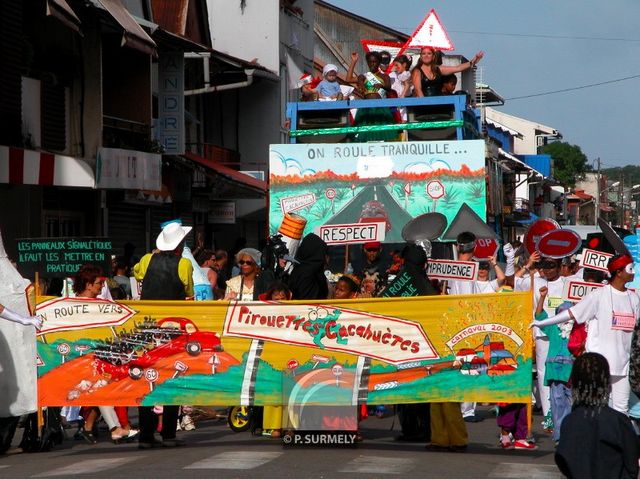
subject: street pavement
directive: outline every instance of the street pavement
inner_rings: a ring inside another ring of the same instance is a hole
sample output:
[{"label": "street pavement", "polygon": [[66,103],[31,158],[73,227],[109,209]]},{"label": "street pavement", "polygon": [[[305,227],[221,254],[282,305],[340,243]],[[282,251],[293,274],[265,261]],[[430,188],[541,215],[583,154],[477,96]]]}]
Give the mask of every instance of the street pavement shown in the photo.
[{"label": "street pavement", "polygon": [[[92,446],[70,438],[50,452],[0,456],[0,478],[89,477],[93,479],[121,477],[186,478],[214,477],[218,479],[231,478],[398,478],[407,477],[460,479],[477,478],[506,479],[559,479],[563,477],[554,465],[552,442],[549,435],[541,431],[541,415],[534,415],[534,434],[540,449],[531,451],[503,450],[498,446],[498,429],[491,408],[479,407],[478,414],[484,421],[468,424],[470,444],[466,452],[433,452],[425,450],[424,443],[398,442],[399,428],[397,419],[371,417],[361,423],[361,431],[365,440],[354,447],[284,447],[282,440],[252,436],[249,432],[233,433],[223,421],[210,420],[198,423],[196,430],[179,432],[177,436],[187,443],[186,447],[139,450],[136,443],[115,445],[107,440],[108,433],[101,434],[98,444]],[[22,430],[18,430],[16,441],[21,437]]]}]

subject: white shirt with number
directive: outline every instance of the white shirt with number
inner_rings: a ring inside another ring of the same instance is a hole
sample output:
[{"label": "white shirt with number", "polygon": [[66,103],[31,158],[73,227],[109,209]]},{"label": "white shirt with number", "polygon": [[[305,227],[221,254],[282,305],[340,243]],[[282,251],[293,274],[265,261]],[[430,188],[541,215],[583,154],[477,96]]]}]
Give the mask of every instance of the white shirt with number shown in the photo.
[{"label": "white shirt with number", "polygon": [[[610,375],[623,376],[628,375],[631,344],[633,333],[633,328],[638,320],[640,300],[638,295],[628,291],[622,292],[608,285],[591,292],[574,306],[569,309],[578,323],[587,323],[587,337],[585,347],[586,352],[595,352],[601,354],[609,361]],[[629,322],[619,320],[620,316],[629,318]],[[618,318],[614,320],[614,312],[617,313]]]},{"label": "white shirt with number", "polygon": [[[565,277],[559,276],[555,281],[548,281],[544,278],[539,276],[535,276],[533,291],[534,295],[533,302],[533,311],[534,315],[540,296],[539,288],[547,287],[548,291],[543,307],[549,317],[556,315],[556,308],[564,302],[563,297],[564,286],[566,281],[576,279],[572,277]],[[516,278],[514,291],[526,291],[530,289],[531,281],[530,277]],[[535,338],[547,337],[539,328],[538,328],[534,326]]]},{"label": "white shirt with number", "polygon": [[488,281],[472,280],[474,281],[450,280],[448,281],[449,287],[449,295],[470,294],[480,294],[493,293],[497,292],[499,288],[498,282],[495,278],[494,280]]}]

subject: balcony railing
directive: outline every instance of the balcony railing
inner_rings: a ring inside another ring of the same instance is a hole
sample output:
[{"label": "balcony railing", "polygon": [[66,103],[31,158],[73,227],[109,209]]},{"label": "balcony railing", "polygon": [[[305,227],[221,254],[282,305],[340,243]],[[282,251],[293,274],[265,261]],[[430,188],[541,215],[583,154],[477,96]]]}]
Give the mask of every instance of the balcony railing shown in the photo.
[{"label": "balcony railing", "polygon": [[514,208],[516,211],[529,212],[530,210],[529,200],[525,198],[516,198],[515,201]]},{"label": "balcony railing", "polygon": [[186,149],[213,162],[218,163],[237,170],[241,170],[240,155],[238,151],[229,149],[208,143],[190,143],[186,145]]},{"label": "balcony railing", "polygon": [[[455,140],[476,139],[481,137],[477,112],[466,106],[466,95],[450,95],[430,97],[362,100],[320,101],[289,103],[287,107],[287,116],[291,123],[290,142],[319,143],[357,142],[368,141],[358,134],[370,132],[406,132],[405,140]],[[363,110],[384,110],[387,121],[377,118],[374,125],[365,121],[355,125],[352,109]],[[401,110],[407,119],[403,122],[394,121],[387,112]]]}]

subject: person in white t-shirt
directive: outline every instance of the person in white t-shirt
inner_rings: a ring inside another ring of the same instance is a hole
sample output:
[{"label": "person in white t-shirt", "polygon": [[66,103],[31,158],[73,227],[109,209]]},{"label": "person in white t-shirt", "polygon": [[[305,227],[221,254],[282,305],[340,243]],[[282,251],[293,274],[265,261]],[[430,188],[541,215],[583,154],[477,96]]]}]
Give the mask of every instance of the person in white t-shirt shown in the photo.
[{"label": "person in white t-shirt", "polygon": [[[536,252],[530,256],[528,261],[522,269],[516,273],[514,291],[531,291],[533,282],[533,304],[537,305],[540,299],[540,289],[546,287],[548,292],[543,307],[549,317],[553,316],[557,307],[564,302],[563,293],[565,282],[573,277],[564,277],[560,275],[561,260],[541,256]],[[549,387],[544,384],[545,367],[549,346],[549,338],[538,328],[534,327],[536,361],[537,383],[540,402],[544,417],[543,428],[548,431],[553,429],[552,418],[550,410],[550,394]],[[528,273],[533,268],[534,264],[538,264],[541,275],[518,277],[522,272]]]},{"label": "person in white t-shirt", "polygon": [[611,395],[609,403],[612,408],[626,414],[628,410],[630,387],[628,377],[632,336],[640,311],[640,299],[638,295],[628,290],[625,285],[634,279],[633,258],[628,255],[615,255],[609,261],[607,267],[611,277],[610,283],[592,292],[571,308],[548,319],[533,323],[539,326],[562,323],[572,319],[579,323],[587,323],[587,337],[585,347],[586,352],[596,352],[603,355],[609,363],[611,378]]}]

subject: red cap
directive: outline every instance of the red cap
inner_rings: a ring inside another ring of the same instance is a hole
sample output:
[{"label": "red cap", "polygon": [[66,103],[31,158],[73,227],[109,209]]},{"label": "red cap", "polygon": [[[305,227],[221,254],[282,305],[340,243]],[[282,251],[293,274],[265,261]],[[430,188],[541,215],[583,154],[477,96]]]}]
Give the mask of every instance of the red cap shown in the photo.
[{"label": "red cap", "polygon": [[617,271],[623,268],[627,265],[633,263],[632,257],[628,255],[622,255],[618,257],[612,257],[607,266],[610,273]]},{"label": "red cap", "polygon": [[377,241],[371,241],[373,242],[368,242],[364,243],[364,249],[367,250],[380,249],[381,247],[381,242]]}]

